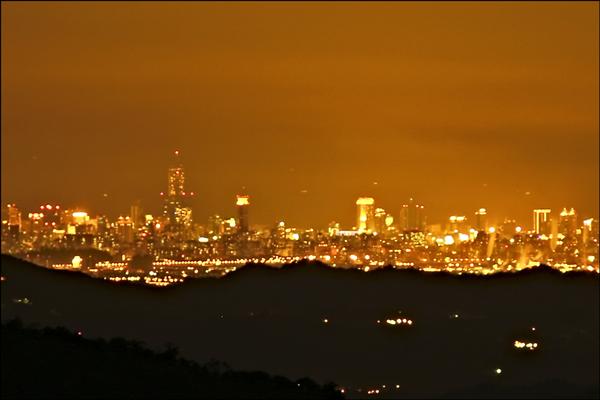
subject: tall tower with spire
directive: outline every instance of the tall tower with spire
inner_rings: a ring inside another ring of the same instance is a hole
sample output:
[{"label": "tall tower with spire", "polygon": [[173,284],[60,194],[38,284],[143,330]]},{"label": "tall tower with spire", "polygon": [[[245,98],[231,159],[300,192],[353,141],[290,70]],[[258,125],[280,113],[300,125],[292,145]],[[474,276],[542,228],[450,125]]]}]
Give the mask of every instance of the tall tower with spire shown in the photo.
[{"label": "tall tower with spire", "polygon": [[168,196],[181,197],[185,195],[184,186],[185,180],[185,176],[184,169],[179,156],[179,152],[177,149],[174,153],[175,157],[175,161],[173,166],[169,167],[168,174]]},{"label": "tall tower with spire", "polygon": [[191,223],[191,209],[186,202],[188,198],[193,193],[186,193],[185,188],[185,173],[183,165],[180,158],[180,153],[177,149],[174,153],[174,159],[168,170],[168,180],[167,191],[164,202],[163,213],[171,225],[179,227],[184,226],[189,226]]}]

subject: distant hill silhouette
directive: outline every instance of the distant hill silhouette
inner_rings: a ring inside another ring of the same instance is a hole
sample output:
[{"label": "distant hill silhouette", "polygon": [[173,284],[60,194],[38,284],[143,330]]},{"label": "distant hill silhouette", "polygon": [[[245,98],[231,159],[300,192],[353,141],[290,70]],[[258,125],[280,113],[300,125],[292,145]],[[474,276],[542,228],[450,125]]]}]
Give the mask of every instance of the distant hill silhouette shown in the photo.
[{"label": "distant hill silhouette", "polygon": [[2,380],[1,393],[3,399],[15,398],[100,399],[199,399],[203,398],[274,399],[327,399],[344,398],[332,385],[321,386],[308,379],[303,379],[293,382],[283,377],[273,376],[260,372],[245,372],[233,371],[225,365],[215,362],[202,365],[178,357],[176,349],[171,347],[160,353],[153,352],[138,342],[115,338],[108,341],[101,339],[92,340],[84,338],[63,328],[25,329],[17,319],[2,325],[1,335],[2,339]]},{"label": "distant hill silhouette", "polygon": [[256,271],[268,270],[269,271],[288,271],[309,268],[313,270],[332,271],[336,271],[336,273],[357,274],[363,274],[367,273],[371,275],[384,274],[400,274],[420,276],[424,275],[442,277],[460,280],[480,280],[506,278],[513,278],[516,276],[521,276],[541,274],[549,274],[557,276],[575,277],[578,276],[593,276],[594,274],[582,271],[571,271],[564,273],[546,264],[541,264],[536,267],[528,268],[518,271],[504,271],[486,275],[465,273],[461,275],[444,271],[426,272],[413,268],[396,268],[390,265],[379,267],[366,272],[357,268],[337,267],[333,267],[317,260],[312,261],[304,260],[287,264],[280,267],[271,267],[264,264],[249,263],[226,276],[226,278],[237,275],[241,275],[252,274]]},{"label": "distant hill silhouette", "polygon": [[[348,397],[364,398],[368,388],[385,385],[379,398],[469,397],[482,393],[500,398],[536,397],[536,391],[555,381],[568,388],[573,398],[597,391],[599,368],[599,280],[597,274],[562,274],[545,266],[517,273],[488,276],[461,276],[387,268],[372,272],[332,268],[316,263],[299,263],[278,269],[255,265],[244,267],[221,279],[212,278],[191,280],[177,286],[158,288],[127,284],[123,285],[91,278],[79,273],[47,270],[10,257],[2,256],[1,270],[6,279],[2,284],[2,320],[16,317],[41,326],[60,326],[82,331],[84,337],[122,337],[142,340],[157,352],[168,342],[177,344],[183,357],[203,363],[212,358],[225,361],[235,369],[260,370],[294,379],[308,376],[322,384],[332,381],[345,388]],[[531,336],[540,343],[539,351],[527,353],[516,351],[512,345],[514,339]],[[385,318],[401,316],[415,320],[411,328],[386,325]]]}]

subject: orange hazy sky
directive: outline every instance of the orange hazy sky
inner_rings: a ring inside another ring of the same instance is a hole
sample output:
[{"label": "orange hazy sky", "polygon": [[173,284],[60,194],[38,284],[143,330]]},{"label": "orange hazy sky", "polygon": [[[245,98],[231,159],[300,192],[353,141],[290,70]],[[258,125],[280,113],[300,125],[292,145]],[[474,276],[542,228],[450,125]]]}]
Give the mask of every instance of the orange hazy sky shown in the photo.
[{"label": "orange hazy sky", "polygon": [[91,213],[127,214],[130,204],[138,198],[149,213],[158,213],[171,152],[180,148],[186,169],[187,188],[198,193],[193,203],[195,221],[204,222],[210,214],[234,215],[235,194],[244,191],[252,195],[251,223],[269,224],[281,218],[296,226],[325,226],[333,219],[350,228],[354,220],[354,200],[359,196],[374,196],[377,204],[397,217],[402,203],[412,196],[425,205],[430,222],[440,222],[452,214],[471,215],[483,206],[497,222],[512,216],[529,225],[532,207],[575,207],[583,217],[598,216],[599,164],[598,2],[321,3],[67,2],[2,2],[2,202],[14,202],[26,211],[48,202],[87,208]]}]

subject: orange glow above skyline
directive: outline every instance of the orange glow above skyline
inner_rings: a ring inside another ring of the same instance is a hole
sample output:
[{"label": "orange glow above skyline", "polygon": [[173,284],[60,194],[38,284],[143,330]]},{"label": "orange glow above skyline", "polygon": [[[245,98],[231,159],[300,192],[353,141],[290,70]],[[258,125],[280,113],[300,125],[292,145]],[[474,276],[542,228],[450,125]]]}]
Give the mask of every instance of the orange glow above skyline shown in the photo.
[{"label": "orange glow above skyline", "polygon": [[469,215],[485,206],[490,223],[509,217],[529,222],[531,209],[572,207],[585,216],[598,216],[599,169],[598,2],[319,3],[111,2],[2,2],[2,198],[31,210],[44,201],[119,215],[136,198],[149,210],[160,210],[165,171],[175,154],[186,167],[186,186],[198,193],[190,201],[199,222],[222,210],[243,187],[253,198],[253,221],[266,223],[283,218],[294,226],[326,226],[334,217],[348,227],[355,223],[354,199],[369,195],[397,218],[402,204],[412,197],[426,208],[430,221],[445,221],[448,215]]}]

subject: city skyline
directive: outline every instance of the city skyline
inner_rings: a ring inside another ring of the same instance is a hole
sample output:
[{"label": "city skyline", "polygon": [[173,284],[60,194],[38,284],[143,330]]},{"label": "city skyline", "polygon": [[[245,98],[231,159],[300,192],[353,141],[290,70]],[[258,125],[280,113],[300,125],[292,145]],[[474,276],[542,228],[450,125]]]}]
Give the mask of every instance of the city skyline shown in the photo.
[{"label": "city skyline", "polygon": [[162,190],[169,149],[183,149],[189,185],[197,193],[191,204],[199,221],[230,209],[230,198],[243,191],[253,197],[253,219],[266,224],[283,218],[296,226],[324,226],[337,215],[345,215],[342,224],[353,225],[355,198],[368,195],[391,212],[412,197],[426,206],[430,221],[443,221],[447,215],[467,215],[482,207],[489,209],[489,218],[530,221],[530,209],[572,207],[585,215],[598,216],[598,3],[556,3],[536,4],[382,4],[379,8],[363,4],[303,4],[221,5],[214,3],[123,5],[115,8],[103,3],[60,4],[2,3],[3,94],[2,111],[2,199],[33,210],[43,200],[124,215],[132,202],[140,198],[150,210],[162,207],[155,190]]},{"label": "city skyline", "polygon": [[[460,212],[447,215],[442,220],[431,220],[427,214],[433,206],[427,208],[411,197],[394,207],[383,204],[372,197],[360,196],[356,201],[356,205],[362,204],[371,207],[369,219],[369,227],[366,226],[366,215],[361,222],[360,205],[356,217],[351,219],[344,215],[333,215],[328,222],[323,221],[319,224],[313,226],[293,225],[299,228],[326,229],[332,222],[351,221],[350,223],[342,223],[343,229],[355,229],[361,232],[374,231],[377,210],[384,213],[393,219],[385,224],[396,226],[400,229],[425,230],[426,226],[439,225],[443,227],[453,218],[465,218],[465,222],[474,227],[479,227],[482,212],[488,226],[500,225],[510,219],[526,229],[539,234],[539,222],[536,222],[537,213],[542,212],[548,220],[557,220],[561,213],[569,209],[575,212],[575,207],[567,205],[554,209],[537,207],[533,209],[533,223],[530,215],[528,220],[517,220],[514,216],[506,215],[502,220],[497,217],[501,212],[492,212],[490,217],[490,210],[484,207],[468,212]],[[77,212],[85,212],[93,216],[106,216],[114,220],[121,217],[130,217],[135,220],[133,208],[138,207],[137,211],[156,216],[165,216],[172,221],[176,220],[177,207],[183,207],[193,223],[207,226],[213,216],[232,217],[243,221],[247,231],[249,225],[247,209],[250,205],[250,198],[245,187],[243,193],[237,192],[227,206],[219,208],[224,212],[213,212],[209,210],[195,209],[192,205],[197,193],[192,191],[185,191],[185,181],[189,176],[181,159],[181,150],[174,150],[171,154],[170,163],[166,166],[167,174],[167,184],[157,196],[163,202],[150,210],[143,205],[151,203],[144,199],[134,199],[122,212],[115,214],[107,213],[106,210],[81,206],[77,204],[69,203],[62,207]],[[270,221],[251,221],[252,225],[264,227],[275,225],[280,222],[289,220],[284,216]],[[13,205],[23,212],[37,212],[38,206],[26,209],[12,200],[4,203]],[[577,217],[583,219],[598,219],[597,215],[589,215],[577,213]],[[408,210],[413,208],[413,202],[420,215],[409,217]],[[59,204],[52,201],[38,201],[42,210],[49,204]],[[240,218],[242,209],[245,216]],[[256,204],[252,200],[252,209]],[[206,219],[201,217],[207,213]]]},{"label": "city skyline", "polygon": [[295,398],[300,399],[599,398],[600,339],[600,1],[323,2],[203,1],[81,2],[0,1],[2,74],[0,181],[1,202],[2,398]]},{"label": "city skyline", "polygon": [[[319,260],[333,266],[346,265],[367,271],[389,265],[395,268],[415,268],[429,272],[442,270],[453,273],[489,274],[530,268],[545,263],[564,272],[576,270],[597,271],[598,219],[580,214],[572,207],[553,212],[547,208],[533,209],[531,225],[507,217],[501,223],[489,217],[488,209],[481,207],[471,215],[451,215],[442,223],[428,223],[425,206],[412,198],[400,207],[398,218],[384,208],[372,197],[359,197],[355,202],[355,220],[352,226],[342,225],[337,217],[327,224],[327,229],[313,227],[307,228],[295,226],[281,219],[268,224],[252,223],[252,200],[249,194],[236,194],[234,213],[213,214],[205,221],[196,219],[189,201],[196,196],[186,185],[188,175],[179,150],[175,150],[166,171],[166,190],[159,192],[163,202],[162,211],[144,209],[142,201],[132,202],[128,213],[115,218],[77,208],[72,209],[61,205],[43,204],[33,212],[21,211],[14,203],[2,208],[2,245],[5,252],[19,255],[50,268],[84,270],[94,276],[116,281],[127,280],[139,281],[143,278],[146,284],[164,286],[183,281],[191,270],[195,277],[211,274],[226,274],[249,262],[276,266],[286,262]],[[169,271],[174,268],[180,271],[174,278]]]}]

